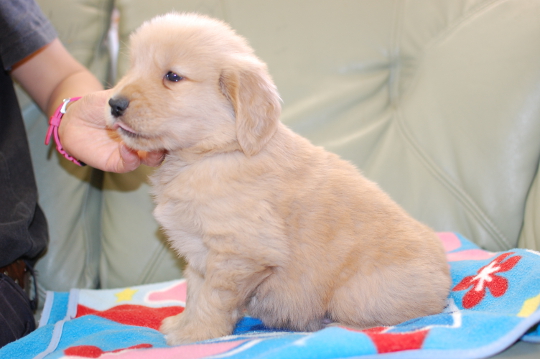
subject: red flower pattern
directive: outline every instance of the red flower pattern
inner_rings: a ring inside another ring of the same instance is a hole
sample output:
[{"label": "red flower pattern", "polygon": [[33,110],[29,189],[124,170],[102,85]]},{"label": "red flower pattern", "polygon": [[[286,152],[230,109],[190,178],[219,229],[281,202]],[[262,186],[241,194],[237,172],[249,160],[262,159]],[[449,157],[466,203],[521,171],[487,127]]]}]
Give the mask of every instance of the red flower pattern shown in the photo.
[{"label": "red flower pattern", "polygon": [[463,297],[462,305],[466,309],[472,308],[480,303],[484,299],[486,292],[486,288],[489,288],[490,293],[495,297],[500,297],[504,295],[508,288],[508,280],[501,276],[496,275],[496,273],[505,272],[511,270],[520,260],[522,256],[515,256],[508,258],[515,252],[509,252],[500,255],[487,265],[479,269],[475,276],[467,276],[458,284],[453,289],[453,291],[461,291],[472,287]]},{"label": "red flower pattern", "polygon": [[365,329],[356,329],[340,326],[342,328],[350,331],[363,333],[371,339],[379,354],[408,350],[416,350],[421,349],[425,339],[429,333],[430,329],[428,328],[421,328],[421,329],[408,332],[387,332],[395,327],[376,327]]}]

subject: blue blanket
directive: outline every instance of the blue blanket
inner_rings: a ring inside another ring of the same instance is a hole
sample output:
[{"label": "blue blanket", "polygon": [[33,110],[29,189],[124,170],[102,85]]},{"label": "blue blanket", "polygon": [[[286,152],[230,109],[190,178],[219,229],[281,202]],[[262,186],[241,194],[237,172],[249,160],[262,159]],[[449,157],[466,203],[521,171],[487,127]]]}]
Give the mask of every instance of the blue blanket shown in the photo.
[{"label": "blue blanket", "polygon": [[385,352],[387,358],[478,358],[493,355],[505,349],[518,339],[540,343],[540,253],[522,249],[493,253],[482,250],[460,235],[452,233],[440,233],[451,269],[453,282],[446,309],[441,314],[414,319],[392,327],[378,327],[360,331],[344,327],[332,326],[313,333],[278,331],[266,328],[255,318],[245,317],[238,324],[233,335],[195,344],[172,347],[167,346],[163,336],[157,329],[162,319],[181,312],[185,306],[186,282],[182,280],[110,290],[73,290],[68,293],[49,292],[39,327],[36,331],[0,350],[0,358],[160,358],[329,358],[374,357]]}]

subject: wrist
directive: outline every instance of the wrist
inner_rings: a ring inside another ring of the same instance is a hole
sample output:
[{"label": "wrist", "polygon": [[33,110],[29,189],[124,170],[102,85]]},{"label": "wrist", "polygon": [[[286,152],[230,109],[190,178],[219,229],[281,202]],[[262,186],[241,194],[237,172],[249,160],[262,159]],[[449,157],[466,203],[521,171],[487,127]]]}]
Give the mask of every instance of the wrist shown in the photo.
[{"label": "wrist", "polygon": [[70,161],[80,166],[85,166],[85,164],[71,156],[65,151],[61,143],[58,131],[60,126],[61,121],[63,117],[66,112],[67,107],[69,103],[79,100],[82,97],[75,97],[73,98],[64,99],[63,102],[56,110],[50,118],[49,122],[49,126],[45,140],[45,145],[48,145],[52,136],[54,136],[57,151]]}]

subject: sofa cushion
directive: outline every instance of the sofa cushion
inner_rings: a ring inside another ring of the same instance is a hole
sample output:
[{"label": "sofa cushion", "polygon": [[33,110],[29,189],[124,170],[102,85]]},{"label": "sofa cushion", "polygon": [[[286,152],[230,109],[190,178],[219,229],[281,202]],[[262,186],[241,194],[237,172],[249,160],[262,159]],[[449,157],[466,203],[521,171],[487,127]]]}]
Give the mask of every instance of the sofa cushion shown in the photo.
[{"label": "sofa cushion", "polygon": [[[385,0],[332,2],[308,0],[286,1],[244,0],[165,0],[157,2],[115,0],[119,13],[120,52],[117,68],[120,77],[127,70],[129,34],[144,21],[169,11],[197,11],[225,20],[251,43],[259,57],[268,65],[283,100],[283,122],[302,135],[355,164],[417,218],[439,231],[459,231],[487,250],[500,251],[519,245],[540,249],[538,171],[540,155],[540,41],[540,1],[500,0],[395,1]],[[33,106],[25,107],[42,204],[51,225],[51,248],[39,268],[48,287],[58,290],[72,286],[121,286],[165,280],[181,276],[183,266],[167,246],[151,213],[153,206],[146,177],[152,170],[144,167],[129,174],[101,174],[88,168],[80,169],[45,151],[41,143],[47,125]],[[53,21],[68,49],[103,80],[112,84],[115,79],[108,79],[110,62],[104,42],[113,1],[102,0],[38,0]],[[63,263],[68,254],[74,258]]]}]

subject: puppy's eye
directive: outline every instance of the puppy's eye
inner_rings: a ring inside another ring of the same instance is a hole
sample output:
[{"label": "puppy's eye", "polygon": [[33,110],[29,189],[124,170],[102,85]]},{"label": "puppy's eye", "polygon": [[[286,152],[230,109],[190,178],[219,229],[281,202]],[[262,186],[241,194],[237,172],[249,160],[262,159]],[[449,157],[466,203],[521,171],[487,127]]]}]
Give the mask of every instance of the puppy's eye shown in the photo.
[{"label": "puppy's eye", "polygon": [[178,82],[184,79],[185,78],[171,71],[170,71],[165,75],[165,79],[172,82]]}]

